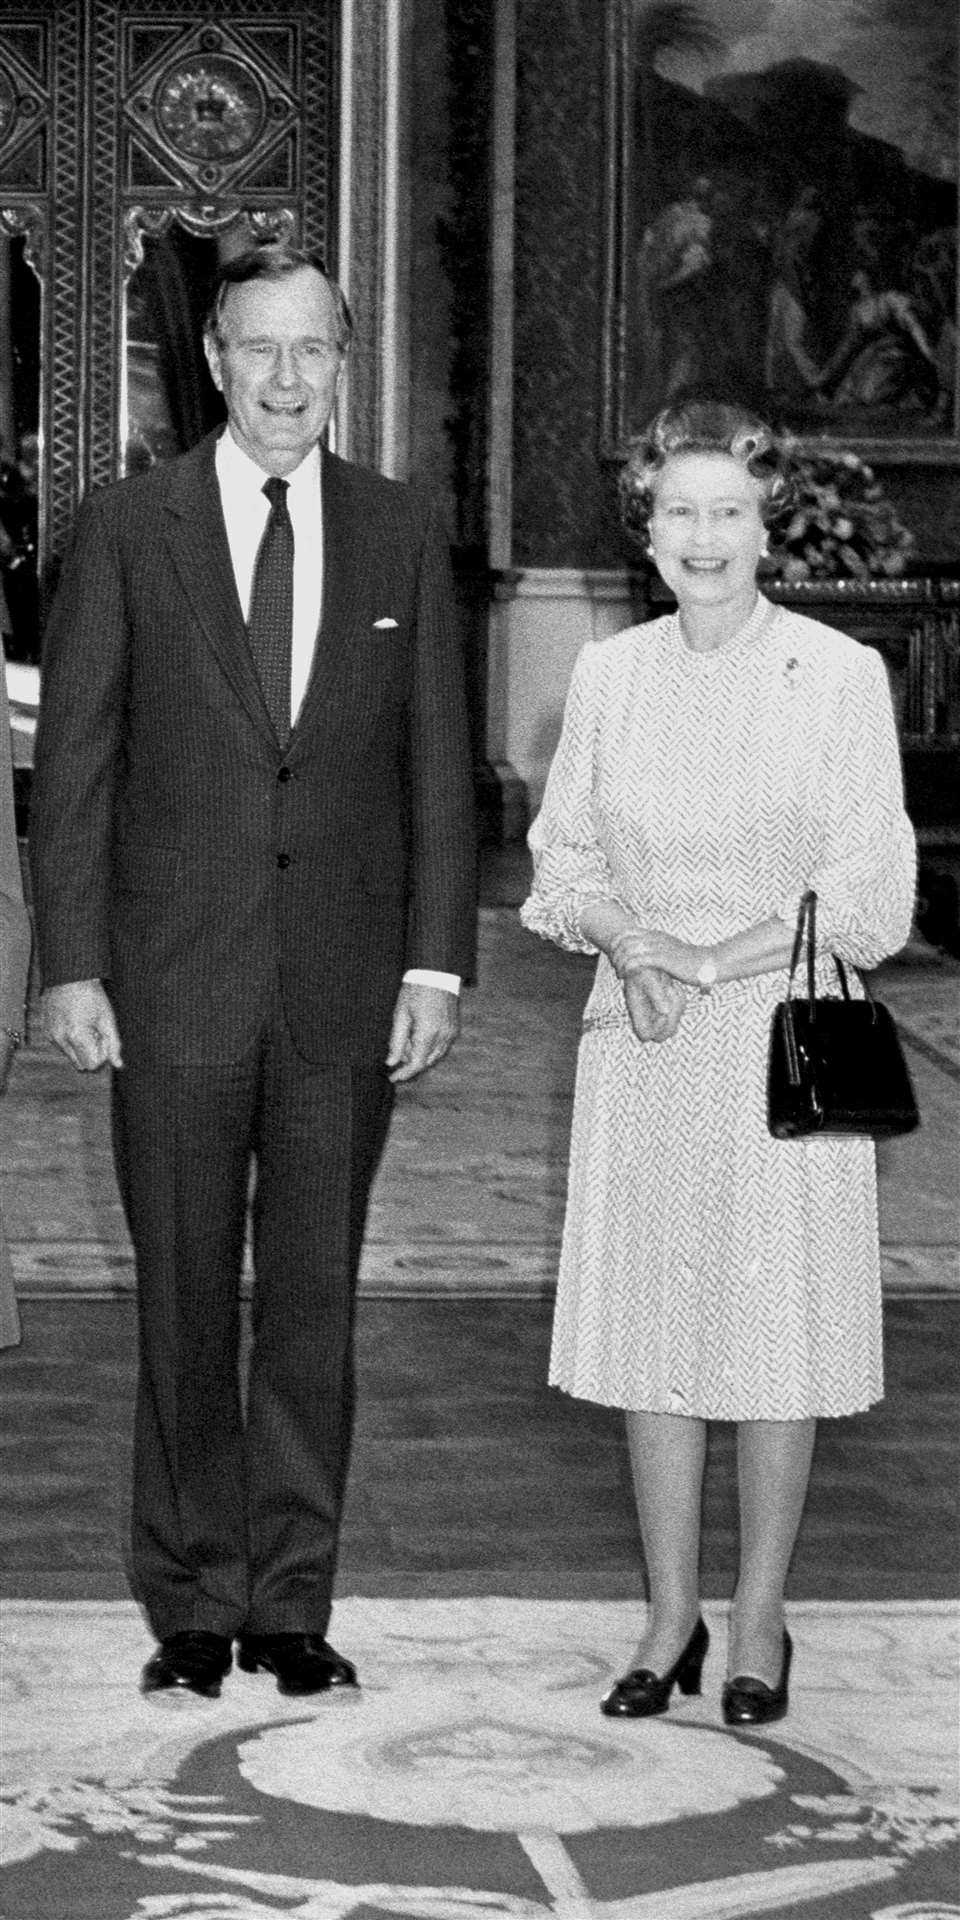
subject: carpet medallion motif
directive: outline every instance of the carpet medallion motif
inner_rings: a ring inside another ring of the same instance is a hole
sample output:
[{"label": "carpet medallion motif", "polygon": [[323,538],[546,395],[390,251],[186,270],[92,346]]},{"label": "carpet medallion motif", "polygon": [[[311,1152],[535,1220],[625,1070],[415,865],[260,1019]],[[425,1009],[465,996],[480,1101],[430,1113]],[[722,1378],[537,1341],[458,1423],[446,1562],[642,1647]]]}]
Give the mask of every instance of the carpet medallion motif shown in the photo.
[{"label": "carpet medallion motif", "polygon": [[725,1609],[706,1609],[713,1637],[702,1698],[675,1705],[665,1718],[630,1724],[603,1721],[596,1699],[633,1650],[637,1611],[626,1604],[484,1600],[342,1600],[335,1611],[335,1641],[361,1667],[362,1693],[312,1701],[282,1700],[266,1677],[231,1673],[218,1703],[142,1701],[134,1680],[151,1643],[133,1605],[7,1603],[4,1612],[4,1862],[9,1920],[276,1920],[403,1915],[428,1920],[736,1920],[796,1913],[807,1920],[954,1920],[959,1830],[951,1678],[956,1666],[957,1624],[946,1607],[796,1605],[789,1616],[797,1648],[793,1712],[769,1734],[731,1734],[720,1721]]}]

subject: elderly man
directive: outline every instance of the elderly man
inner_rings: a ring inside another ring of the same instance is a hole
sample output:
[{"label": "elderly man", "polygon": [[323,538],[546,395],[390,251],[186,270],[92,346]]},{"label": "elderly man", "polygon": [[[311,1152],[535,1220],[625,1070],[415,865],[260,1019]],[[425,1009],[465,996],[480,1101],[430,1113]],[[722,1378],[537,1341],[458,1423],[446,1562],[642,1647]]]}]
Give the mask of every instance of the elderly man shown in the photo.
[{"label": "elderly man", "polygon": [[[352,1308],[367,1198],[388,1122],[392,1089],[441,1060],[456,1035],[459,979],[471,963],[474,922],[474,849],[463,684],[445,545],[433,513],[407,488],[332,456],[322,444],[351,337],[342,292],[309,253],[273,245],[254,248],[222,269],[206,324],[205,355],[227,409],[227,426],[181,457],[92,495],[82,509],[45,640],[31,844],[47,1031],[80,1071],[113,1066],[116,1164],[137,1258],[140,1344],[133,1497],[133,1582],[160,1643],[142,1675],[145,1692],[218,1694],[237,1640],[240,1666],[271,1671],[287,1694],[357,1684],[354,1669],[326,1641],[353,1412]],[[253,1342],[245,1406],[238,1385],[238,1289],[253,1168]]]}]

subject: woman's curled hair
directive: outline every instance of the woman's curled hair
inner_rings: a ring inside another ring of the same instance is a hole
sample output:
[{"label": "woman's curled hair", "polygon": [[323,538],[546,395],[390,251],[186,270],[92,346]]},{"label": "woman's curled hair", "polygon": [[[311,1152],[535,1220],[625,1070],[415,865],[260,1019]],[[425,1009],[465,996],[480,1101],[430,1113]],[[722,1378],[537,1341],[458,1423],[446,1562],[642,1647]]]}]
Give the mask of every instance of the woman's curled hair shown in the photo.
[{"label": "woman's curled hair", "polygon": [[669,457],[687,454],[723,454],[740,462],[759,486],[761,518],[767,527],[779,522],[792,505],[790,462],[771,428],[752,411],[732,403],[716,401],[690,401],[663,408],[631,443],[618,482],[622,522],[627,531],[647,539],[658,477]]}]

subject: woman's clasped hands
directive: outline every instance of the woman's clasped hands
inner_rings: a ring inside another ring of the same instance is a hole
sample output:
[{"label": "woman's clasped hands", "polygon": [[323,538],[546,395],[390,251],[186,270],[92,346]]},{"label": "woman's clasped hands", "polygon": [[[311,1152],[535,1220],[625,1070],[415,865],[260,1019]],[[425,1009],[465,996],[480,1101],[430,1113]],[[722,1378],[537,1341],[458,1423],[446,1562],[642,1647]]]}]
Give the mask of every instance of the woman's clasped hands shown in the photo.
[{"label": "woman's clasped hands", "polygon": [[701,950],[664,933],[632,928],[617,933],[608,947],[609,958],[622,983],[625,1002],[633,1029],[639,1040],[661,1042],[671,1039],[677,1031],[688,1003],[688,988],[696,983],[697,968],[703,956]]}]

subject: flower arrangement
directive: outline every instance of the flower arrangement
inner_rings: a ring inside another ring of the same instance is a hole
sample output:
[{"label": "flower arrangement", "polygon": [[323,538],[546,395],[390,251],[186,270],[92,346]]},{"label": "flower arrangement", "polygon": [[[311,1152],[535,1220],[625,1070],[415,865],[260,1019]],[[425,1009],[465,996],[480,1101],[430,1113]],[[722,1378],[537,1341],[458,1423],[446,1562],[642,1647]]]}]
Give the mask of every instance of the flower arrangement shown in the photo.
[{"label": "flower arrangement", "polygon": [[781,517],[770,529],[771,570],[786,584],[817,580],[892,578],[902,576],[915,544],[914,537],[900,520],[871,467],[853,452],[825,447],[814,452],[802,451],[797,442],[783,442],[790,486],[789,503]]}]

